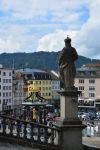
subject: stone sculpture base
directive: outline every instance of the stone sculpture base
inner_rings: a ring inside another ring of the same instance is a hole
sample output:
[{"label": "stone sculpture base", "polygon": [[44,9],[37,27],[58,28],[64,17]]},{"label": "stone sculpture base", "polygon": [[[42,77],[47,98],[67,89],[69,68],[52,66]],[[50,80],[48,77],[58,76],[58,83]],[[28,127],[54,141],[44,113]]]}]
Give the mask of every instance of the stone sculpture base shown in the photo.
[{"label": "stone sculpture base", "polygon": [[55,126],[60,128],[61,129],[61,133],[62,135],[60,140],[62,141],[60,141],[61,145],[61,149],[64,150],[83,150],[82,139],[82,130],[86,127],[79,121],[68,121],[64,122],[66,121],[63,122],[61,118],[57,118]]},{"label": "stone sculpture base", "polygon": [[60,95],[60,103],[61,117],[57,118],[56,121],[55,126],[60,128],[61,129],[62,137],[61,142],[62,150],[81,150],[83,149],[82,142],[82,131],[84,127],[85,129],[85,126],[81,124],[83,123],[78,119],[78,97],[79,91],[78,93],[77,89],[72,89],[74,90],[62,90],[58,92]]}]

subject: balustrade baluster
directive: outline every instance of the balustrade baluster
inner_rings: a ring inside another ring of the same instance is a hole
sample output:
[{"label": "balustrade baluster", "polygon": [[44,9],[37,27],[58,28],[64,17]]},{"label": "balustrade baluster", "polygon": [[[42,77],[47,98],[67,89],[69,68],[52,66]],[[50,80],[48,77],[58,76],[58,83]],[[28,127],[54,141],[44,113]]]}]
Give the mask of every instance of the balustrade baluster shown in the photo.
[{"label": "balustrade baluster", "polygon": [[10,136],[13,136],[13,120],[11,120],[9,121],[10,125]]},{"label": "balustrade baluster", "polygon": [[34,139],[33,136],[34,134],[33,129],[34,131],[34,127],[32,123],[31,125],[31,141],[35,140]]},{"label": "balustrade baluster", "polygon": [[0,132],[2,132],[2,118],[0,116],[0,129],[1,131]]},{"label": "balustrade baluster", "polygon": [[20,138],[20,126],[21,128],[20,123],[21,123],[18,119],[17,121],[17,125],[16,123],[17,129],[17,138]]},{"label": "balustrade baluster", "polygon": [[49,127],[44,125],[42,125],[35,123],[25,121],[4,116],[4,118],[3,116],[0,122],[2,130],[0,133],[0,135],[7,136],[8,136],[8,140],[10,135],[10,138],[14,138],[24,140],[29,142],[30,140],[30,143],[34,144],[34,142],[38,144],[44,145],[46,146],[50,145],[48,146],[58,146],[58,142],[59,144],[61,140],[61,132],[56,128]]},{"label": "balustrade baluster", "polygon": [[2,122],[3,128],[3,135],[6,135],[6,119],[4,117]]},{"label": "balustrade baluster", "polygon": [[27,139],[27,124],[28,123],[24,122],[24,138]]},{"label": "balustrade baluster", "polygon": [[7,122],[8,128],[8,135],[10,135],[10,120],[8,118]]},{"label": "balustrade baluster", "polygon": [[45,132],[44,133],[44,137],[45,141],[44,141],[47,145],[48,141],[48,128],[44,128]]},{"label": "balustrade baluster", "polygon": [[54,142],[55,130],[53,129],[51,129],[51,133],[50,140],[51,144],[54,144]]},{"label": "balustrade baluster", "polygon": [[41,142],[40,137],[40,126],[36,126],[38,127],[38,136],[37,134],[38,137],[37,138],[38,142]]},{"label": "balustrade baluster", "polygon": [[56,131],[57,133],[55,134],[59,134],[58,135],[57,139],[58,137],[57,144],[59,146],[59,150],[62,146],[62,141],[61,143],[62,136],[62,132],[60,131]]}]

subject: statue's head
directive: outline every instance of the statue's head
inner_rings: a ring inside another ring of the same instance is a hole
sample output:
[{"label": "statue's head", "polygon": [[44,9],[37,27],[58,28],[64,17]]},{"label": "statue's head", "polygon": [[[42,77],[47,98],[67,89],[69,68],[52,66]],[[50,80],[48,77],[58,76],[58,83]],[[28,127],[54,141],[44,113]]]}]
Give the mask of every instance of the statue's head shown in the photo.
[{"label": "statue's head", "polygon": [[63,41],[65,41],[65,44],[71,44],[71,40],[67,35],[67,38]]}]

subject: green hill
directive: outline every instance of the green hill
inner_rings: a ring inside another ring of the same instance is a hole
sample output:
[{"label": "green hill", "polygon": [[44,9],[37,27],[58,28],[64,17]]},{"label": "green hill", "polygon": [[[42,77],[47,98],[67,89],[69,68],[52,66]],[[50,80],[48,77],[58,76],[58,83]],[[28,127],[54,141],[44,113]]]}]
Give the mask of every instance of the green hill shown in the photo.
[{"label": "green hill", "polygon": [[[5,67],[7,67],[12,68],[13,66],[17,69],[22,68],[30,68],[45,69],[52,70],[50,69],[57,70],[58,68],[58,62],[59,56],[59,52],[36,52],[32,53],[4,53],[0,54],[0,64],[1,64]],[[76,67],[80,67],[84,64],[91,63],[95,63],[100,62],[100,60],[92,59],[92,60],[89,58],[81,56],[79,56],[78,60],[76,62]]]}]

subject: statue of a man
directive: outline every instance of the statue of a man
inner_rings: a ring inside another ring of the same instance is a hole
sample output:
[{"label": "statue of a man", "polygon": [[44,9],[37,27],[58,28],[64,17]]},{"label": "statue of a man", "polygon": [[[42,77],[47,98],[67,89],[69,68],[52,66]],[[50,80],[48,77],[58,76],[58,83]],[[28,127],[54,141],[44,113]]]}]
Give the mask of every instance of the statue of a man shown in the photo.
[{"label": "statue of a man", "polygon": [[68,36],[64,41],[65,41],[65,47],[62,49],[59,60],[59,65],[60,81],[60,88],[66,89],[70,89],[74,87],[74,80],[76,72],[76,70],[74,62],[78,57],[78,55],[76,51],[76,49],[71,46],[71,40]]}]

